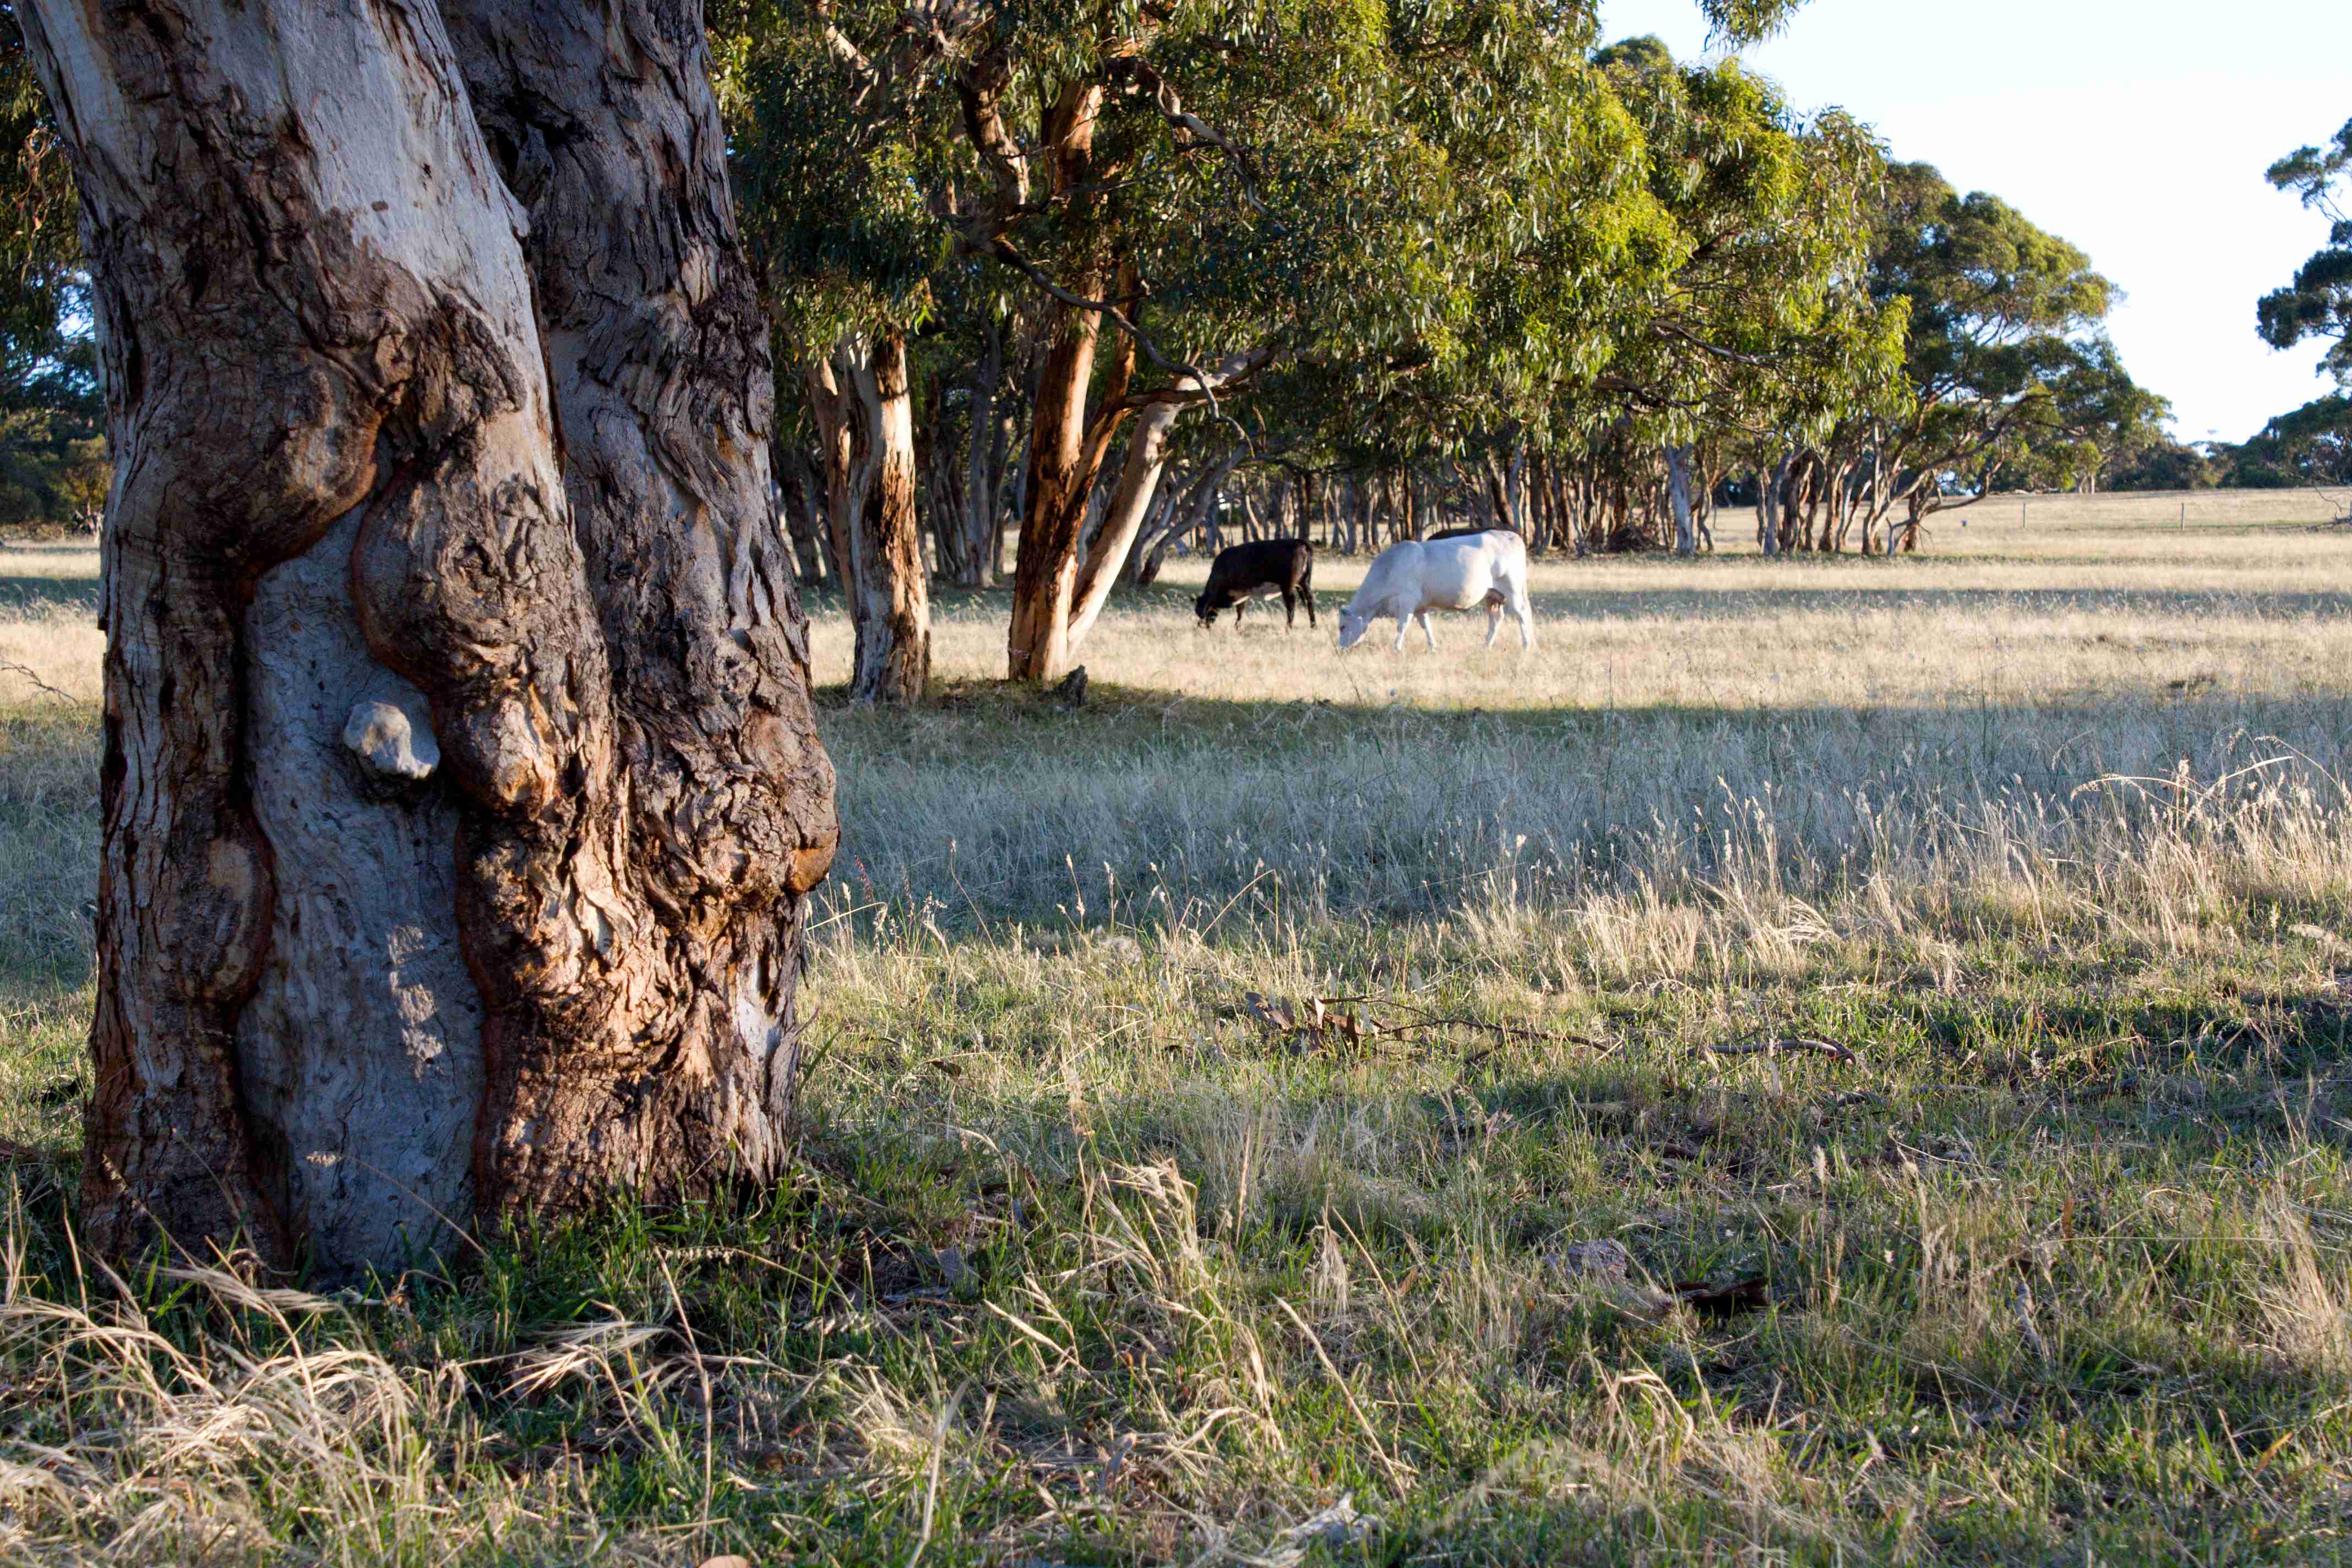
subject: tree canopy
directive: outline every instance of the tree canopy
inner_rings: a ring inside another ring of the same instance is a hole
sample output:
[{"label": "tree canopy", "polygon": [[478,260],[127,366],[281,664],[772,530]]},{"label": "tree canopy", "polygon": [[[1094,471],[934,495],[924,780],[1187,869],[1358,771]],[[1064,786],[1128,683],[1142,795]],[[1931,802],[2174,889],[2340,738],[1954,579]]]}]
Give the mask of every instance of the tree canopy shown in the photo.
[{"label": "tree canopy", "polygon": [[79,263],[75,192],[12,5],[0,2],[0,211],[11,216],[0,227],[0,524],[94,517],[105,493],[107,473],[96,352],[90,335],[87,281]]},{"label": "tree canopy", "polygon": [[2347,192],[2352,192],[2352,121],[2347,121],[2329,143],[2302,147],[2272,165],[2266,174],[2272,185],[2298,195],[2304,205],[2324,214],[2331,221],[2329,242],[2304,263],[2290,284],[2263,297],[2257,305],[2257,325],[2263,338],[2275,348],[2289,348],[2310,339],[2329,342],[2321,364],[2340,384],[2352,385],[2352,206],[2347,206]]},{"label": "tree canopy", "polygon": [[[1158,0],[904,6],[888,0],[710,0],[708,19],[731,184],[787,380],[777,427],[778,467],[803,573],[829,579],[891,556],[969,584],[992,583],[1004,540],[1016,531],[1053,573],[1015,589],[1029,621],[1079,637],[1143,532],[1175,515],[1157,479],[1172,462],[1193,482],[1220,462],[1359,475],[1430,464],[1481,509],[1526,505],[1525,462],[1580,464],[1603,489],[1795,466],[1871,530],[1898,506],[1916,521],[1956,491],[1997,482],[2095,484],[2161,442],[2162,403],[2134,384],[2100,328],[2115,291],[2081,252],[1990,194],[1958,192],[1927,163],[1890,163],[1873,132],[1837,110],[1805,116],[1736,58],[1685,63],[1653,37],[1601,44],[1591,0]],[[5,433],[18,454],[47,441],[37,510],[58,511],[60,462],[96,402],[73,256],[72,209],[0,0],[0,77],[18,221],[9,226],[1,395],[38,410]],[[1718,39],[1742,44],[1775,29],[1795,7],[1784,0],[1699,0]],[[2305,149],[2272,174],[2325,203],[2342,149]],[[892,600],[901,621],[928,612],[903,593]]]}]

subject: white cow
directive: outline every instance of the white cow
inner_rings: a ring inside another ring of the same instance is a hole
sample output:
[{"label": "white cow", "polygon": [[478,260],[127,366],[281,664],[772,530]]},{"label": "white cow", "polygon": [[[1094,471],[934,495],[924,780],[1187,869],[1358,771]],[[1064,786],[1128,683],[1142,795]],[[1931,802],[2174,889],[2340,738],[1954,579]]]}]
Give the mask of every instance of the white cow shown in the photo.
[{"label": "white cow", "polygon": [[1496,530],[1429,542],[1402,541],[1376,557],[1361,586],[1340,614],[1339,647],[1350,648],[1363,638],[1373,620],[1391,616],[1399,623],[1393,650],[1402,651],[1410,626],[1417,617],[1432,649],[1436,647],[1428,613],[1432,609],[1465,611],[1485,605],[1490,617],[1486,647],[1495,642],[1506,607],[1517,618],[1524,649],[1534,647],[1533,619],[1528,587],[1528,564],[1524,542],[1515,531]]}]

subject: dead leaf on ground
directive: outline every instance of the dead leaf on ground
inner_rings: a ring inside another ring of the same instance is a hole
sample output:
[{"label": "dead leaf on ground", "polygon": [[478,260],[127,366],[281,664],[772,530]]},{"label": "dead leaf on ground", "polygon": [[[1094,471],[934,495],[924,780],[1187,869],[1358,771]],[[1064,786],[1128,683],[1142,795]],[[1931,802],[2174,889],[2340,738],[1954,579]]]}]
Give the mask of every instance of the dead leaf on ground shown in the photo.
[{"label": "dead leaf on ground", "polygon": [[1360,998],[1311,998],[1296,1007],[1288,1001],[1251,991],[1244,994],[1244,1005],[1248,1015],[1276,1037],[1312,1049],[1340,1043],[1360,1047],[1367,1036],[1362,1019],[1343,1005]]}]

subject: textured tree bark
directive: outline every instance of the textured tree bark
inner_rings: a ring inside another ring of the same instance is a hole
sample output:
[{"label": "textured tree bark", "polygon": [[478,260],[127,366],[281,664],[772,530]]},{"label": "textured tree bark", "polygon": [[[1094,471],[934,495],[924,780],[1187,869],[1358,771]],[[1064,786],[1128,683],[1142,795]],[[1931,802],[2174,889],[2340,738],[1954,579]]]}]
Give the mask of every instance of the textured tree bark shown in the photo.
[{"label": "textured tree bark", "polygon": [[[692,0],[609,0],[594,8],[511,0],[443,0],[478,119],[530,220],[525,242],[563,440],[567,490],[611,664],[613,793],[572,828],[610,833],[612,867],[582,868],[574,897],[595,955],[564,953],[579,974],[493,1014],[490,1090],[477,1141],[490,1203],[559,1205],[625,1185],[661,1197],[688,1191],[729,1166],[758,1180],[781,1171],[797,1075],[801,903],[827,872],[837,839],[831,773],[808,702],[808,646],[768,473],[773,395],[769,333],[735,222],[700,6]],[[523,917],[530,890],[548,884],[506,866],[509,952],[536,977],[545,941]],[[541,866],[566,864],[551,839]],[[608,878],[613,907],[593,907]]]},{"label": "textured tree bark", "polygon": [[1062,678],[1067,665],[1067,626],[1076,577],[1078,538],[1093,475],[1087,466],[1087,405],[1100,320],[1093,311],[1060,304],[1055,308],[1056,328],[1044,363],[1033,414],[1023,520],[1013,574],[1013,603],[1008,636],[1008,679],[1044,684]]},{"label": "textured tree bark", "polygon": [[870,468],[858,444],[863,426],[856,417],[854,386],[843,377],[834,356],[803,349],[797,356],[802,374],[805,400],[817,432],[818,465],[824,482],[823,510],[828,564],[834,583],[846,594],[850,567],[850,521],[862,507],[864,488],[871,479]]},{"label": "textured tree bark", "polygon": [[620,4],[593,32],[449,7],[471,48],[495,42],[510,96],[469,98],[439,11],[398,0],[128,0],[101,9],[55,0],[29,14],[27,32],[80,184],[119,468],[105,561],[108,627],[99,991],[82,1197],[87,1234],[107,1252],[245,1240],[270,1261],[391,1267],[449,1243],[448,1225],[628,1189],[660,1197],[779,1168],[794,1084],[800,904],[827,868],[835,837],[831,772],[809,720],[804,637],[768,489],[766,342],[734,242],[697,16]]},{"label": "textured tree bark", "polygon": [[915,466],[911,410],[902,336],[885,333],[880,338],[845,337],[827,357],[803,355],[803,380],[824,459],[829,533],[835,542],[838,576],[856,633],[851,697],[862,703],[919,701],[930,673],[928,588],[914,495]]},{"label": "textured tree bark", "polygon": [[931,671],[928,584],[915,498],[916,471],[911,405],[903,334],[883,333],[850,365],[863,431],[860,443],[873,468],[861,505],[849,521],[850,576],[847,587],[856,635],[851,700],[860,703],[908,703],[921,700]]},{"label": "textured tree bark", "polygon": [[[1108,380],[1104,413],[1090,425],[1087,413],[1100,321],[1096,311],[1059,301],[1049,313],[1050,337],[1041,359],[1034,396],[1021,531],[1013,579],[1013,605],[1008,634],[1008,679],[1041,683],[1060,679],[1068,665],[1068,627],[1087,502],[1109,442],[1124,415],[1116,408],[1134,363],[1133,340],[1124,340]],[[1087,189],[1094,169],[1093,139],[1104,89],[1091,81],[1066,84],[1044,116],[1041,137],[1052,191],[1071,194],[1080,208],[1100,198]],[[1083,298],[1098,298],[1112,281],[1116,270],[1104,259],[1079,268],[1074,286]]]}]

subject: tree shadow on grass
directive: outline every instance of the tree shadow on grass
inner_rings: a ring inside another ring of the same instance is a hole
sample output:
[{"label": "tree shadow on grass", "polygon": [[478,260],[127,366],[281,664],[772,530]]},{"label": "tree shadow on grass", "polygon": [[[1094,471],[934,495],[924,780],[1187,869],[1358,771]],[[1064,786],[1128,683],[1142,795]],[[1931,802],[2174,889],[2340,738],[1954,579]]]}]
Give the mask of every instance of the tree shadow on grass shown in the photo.
[{"label": "tree shadow on grass", "polygon": [[97,578],[0,575],[0,616],[35,614],[57,606],[88,613],[94,622],[100,601],[100,584]]},{"label": "tree shadow on grass", "polygon": [[1539,635],[1545,622],[1587,623],[1608,620],[1756,619],[1833,614],[1863,615],[1898,611],[1927,615],[1959,613],[1979,616],[1995,613],[2046,617],[2070,614],[2127,615],[2194,620],[2221,616],[2326,621],[2352,617],[2352,593],[2231,589],[2040,588],[1771,585],[1711,589],[1701,584],[1666,588],[1579,590],[1573,586],[1546,584],[1532,592]]},{"label": "tree shadow on grass", "polygon": [[[1575,566],[1554,557],[1549,563],[1568,567],[1568,577],[1545,573],[1531,586],[1539,637],[1547,622],[1586,623],[1611,620],[1748,619],[1893,611],[1986,613],[1998,611],[2043,616],[2079,613],[2197,618],[2220,615],[2326,620],[2352,617],[2352,591],[2239,589],[2223,583],[2201,588],[1937,586],[1879,584],[1861,580],[1880,568],[1876,563],[1854,562],[1855,581],[1823,584],[1816,573],[1799,582],[1717,585],[1709,581],[1710,562],[1687,563],[1687,574],[1653,586],[1581,585],[1574,578]],[[1190,626],[1197,585],[1161,582],[1142,589],[1123,591],[1109,604],[1112,615],[1166,614],[1177,624]],[[1009,591],[934,590],[934,605],[971,616],[1010,605]],[[1353,590],[1334,581],[1318,590],[1318,609],[1334,616]]]}]

